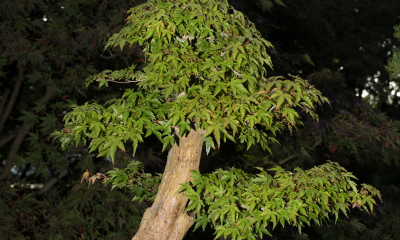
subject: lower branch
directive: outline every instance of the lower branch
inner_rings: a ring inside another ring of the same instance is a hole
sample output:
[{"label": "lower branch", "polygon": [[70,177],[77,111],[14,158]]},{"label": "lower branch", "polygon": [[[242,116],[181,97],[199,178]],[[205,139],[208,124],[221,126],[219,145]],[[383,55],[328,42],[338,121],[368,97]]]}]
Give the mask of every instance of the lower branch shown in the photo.
[{"label": "lower branch", "polygon": [[0,180],[6,179],[13,166],[14,160],[22,142],[26,134],[27,134],[31,127],[31,125],[30,125],[26,127],[22,127],[15,138],[13,143],[7,156],[6,163],[3,168],[0,174]]},{"label": "lower branch", "polygon": [[24,67],[20,65],[18,67],[18,76],[16,80],[12,94],[8,102],[7,106],[5,110],[2,114],[0,118],[0,133],[13,108],[19,92],[20,88],[22,84],[23,79]]},{"label": "lower branch", "polygon": [[5,137],[1,139],[0,140],[0,147],[1,147],[13,139],[14,139],[17,134],[17,131],[14,132]]},{"label": "lower branch", "polygon": [[[280,160],[278,164],[281,165],[288,161],[289,160],[297,156],[295,155],[297,154],[293,154],[293,155],[287,157],[281,160]],[[319,145],[322,141],[321,139],[320,141],[319,141],[313,145],[310,149],[313,149]]]},{"label": "lower branch", "polygon": [[2,115],[4,108],[6,102],[9,94],[10,93],[10,89],[8,88],[7,88],[4,93],[2,97],[2,99],[0,103],[0,115]]},{"label": "lower branch", "polygon": [[36,192],[37,196],[39,196],[45,193],[52,188],[55,183],[56,183],[62,178],[67,175],[68,171],[69,170],[65,169],[61,171],[58,177],[54,177],[52,178],[47,182],[45,184],[40,190]]},{"label": "lower branch", "polygon": [[[18,152],[23,140],[26,135],[30,130],[32,126],[31,123],[30,125],[23,127],[25,126],[22,127],[16,136],[9,152],[6,161],[6,163],[3,168],[0,174],[0,180],[2,180],[6,179],[13,166],[15,157],[17,153]],[[53,93],[52,94],[53,86],[48,86],[45,94],[39,102],[44,103],[52,97]]]}]

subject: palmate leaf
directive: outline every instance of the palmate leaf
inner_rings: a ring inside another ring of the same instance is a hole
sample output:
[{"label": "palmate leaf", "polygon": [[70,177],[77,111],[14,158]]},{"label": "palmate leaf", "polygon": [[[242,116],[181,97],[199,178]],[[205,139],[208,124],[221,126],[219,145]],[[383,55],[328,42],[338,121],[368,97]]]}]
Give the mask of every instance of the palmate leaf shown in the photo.
[{"label": "palmate leaf", "polygon": [[209,137],[206,137],[204,141],[206,145],[206,152],[208,156],[211,146],[214,150],[215,148],[215,147],[212,137],[208,136]]},{"label": "palmate leaf", "polygon": [[298,114],[294,109],[288,108],[284,108],[283,111],[283,115],[281,116],[286,117],[287,117],[292,125],[294,125],[295,119],[298,118]]}]

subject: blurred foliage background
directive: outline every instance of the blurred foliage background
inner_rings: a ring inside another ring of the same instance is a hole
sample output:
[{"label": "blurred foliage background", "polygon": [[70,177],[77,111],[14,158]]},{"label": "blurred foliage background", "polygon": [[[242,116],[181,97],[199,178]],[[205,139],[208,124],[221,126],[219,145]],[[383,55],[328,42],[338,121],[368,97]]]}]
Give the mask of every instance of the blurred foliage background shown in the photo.
[{"label": "blurred foliage background", "polygon": [[[53,143],[49,137],[52,132],[62,128],[64,115],[72,104],[81,104],[94,98],[100,103],[122,95],[125,88],[135,87],[134,83],[122,84],[110,83],[109,87],[100,89],[94,84],[85,89],[84,79],[105,69],[116,70],[127,67],[134,63],[141,65],[144,60],[141,49],[102,51],[109,37],[123,27],[128,9],[146,1],[144,0],[3,0],[0,4],[0,212],[0,235],[6,239],[131,239],[138,228],[143,210],[151,204],[132,202],[133,194],[124,189],[113,189],[98,182],[89,188],[86,182],[79,182],[84,171],[104,173],[114,167],[123,168],[131,161],[142,161],[148,173],[161,173],[165,165],[166,152],[161,152],[162,144],[155,138],[149,138],[139,147],[135,156],[128,151],[117,153],[115,166],[109,159],[96,158],[96,154],[88,154],[88,148],[81,143],[62,152],[58,142]],[[338,163],[354,174],[361,181],[372,185],[381,191],[383,202],[378,204],[373,215],[354,210],[348,217],[341,216],[336,225],[306,227],[301,235],[293,227],[276,228],[272,233],[276,239],[400,239],[400,185],[399,170],[400,152],[399,118],[400,77],[392,72],[387,73],[385,66],[400,44],[393,36],[394,26],[400,24],[400,6],[396,0],[328,0],[324,1],[258,0],[253,1],[231,0],[230,4],[248,16],[262,35],[276,47],[269,50],[275,68],[268,71],[269,76],[295,74],[307,79],[329,99],[331,104],[318,107],[319,123],[302,114],[304,125],[290,132],[285,130],[277,135],[280,145],[271,145],[273,156],[254,145],[248,152],[243,144],[223,143],[221,148],[202,155],[200,170],[205,173],[221,168],[237,167],[249,172],[256,171],[254,167],[270,167],[277,164],[289,171],[297,167],[307,169],[330,160]],[[188,233],[185,239],[213,239],[213,229]]]}]

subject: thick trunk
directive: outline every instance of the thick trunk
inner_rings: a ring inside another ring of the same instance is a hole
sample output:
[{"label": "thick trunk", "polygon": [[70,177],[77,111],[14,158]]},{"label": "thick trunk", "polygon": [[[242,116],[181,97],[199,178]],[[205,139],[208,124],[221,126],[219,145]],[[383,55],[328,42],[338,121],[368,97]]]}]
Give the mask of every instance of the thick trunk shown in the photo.
[{"label": "thick trunk", "polygon": [[188,136],[180,138],[179,145],[175,144],[169,152],[166,166],[160,186],[154,202],[152,206],[146,210],[143,217],[138,231],[132,240],[181,240],[194,222],[194,218],[188,215],[184,210],[188,201],[183,193],[177,193],[181,183],[192,180],[190,170],[198,170],[200,161],[202,147],[201,134],[192,129]]}]

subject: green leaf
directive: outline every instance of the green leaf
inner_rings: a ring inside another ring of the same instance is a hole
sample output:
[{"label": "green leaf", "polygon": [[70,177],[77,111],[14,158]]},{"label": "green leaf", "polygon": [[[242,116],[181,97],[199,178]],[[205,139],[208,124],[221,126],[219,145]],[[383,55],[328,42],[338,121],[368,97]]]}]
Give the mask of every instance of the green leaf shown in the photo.
[{"label": "green leaf", "polygon": [[216,126],[214,129],[213,133],[218,146],[218,150],[220,146],[220,129]]},{"label": "green leaf", "polygon": [[214,150],[215,148],[215,147],[214,143],[212,139],[213,138],[209,136],[205,138],[204,139],[206,146],[206,152],[208,156],[211,146]]},{"label": "green leaf", "polygon": [[284,101],[285,100],[285,96],[284,95],[280,95],[278,98],[277,102],[276,109],[278,109]]}]

